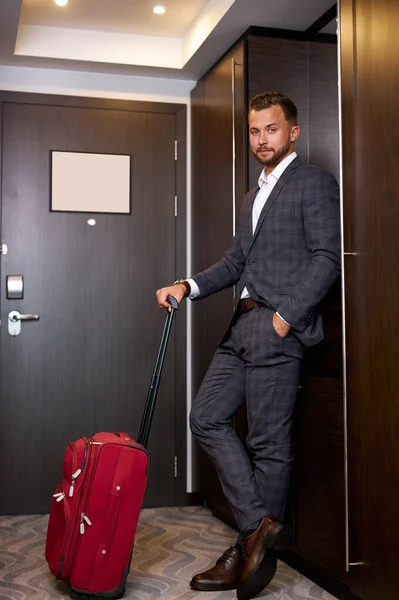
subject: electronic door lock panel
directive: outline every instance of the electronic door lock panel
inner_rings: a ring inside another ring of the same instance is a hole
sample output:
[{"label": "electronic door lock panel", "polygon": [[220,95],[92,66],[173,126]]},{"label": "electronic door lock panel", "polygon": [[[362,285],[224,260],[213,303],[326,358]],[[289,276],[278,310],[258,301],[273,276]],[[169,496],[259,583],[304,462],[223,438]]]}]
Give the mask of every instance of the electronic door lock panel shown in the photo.
[{"label": "electronic door lock panel", "polygon": [[7,299],[17,300],[18,299],[23,299],[24,295],[24,284],[23,275],[7,275],[6,280],[6,295]]}]

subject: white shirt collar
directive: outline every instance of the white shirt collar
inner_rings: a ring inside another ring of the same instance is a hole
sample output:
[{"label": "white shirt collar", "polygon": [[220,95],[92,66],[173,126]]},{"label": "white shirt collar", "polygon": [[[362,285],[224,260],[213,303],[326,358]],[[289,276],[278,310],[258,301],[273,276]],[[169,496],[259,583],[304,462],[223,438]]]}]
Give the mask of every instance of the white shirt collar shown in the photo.
[{"label": "white shirt collar", "polygon": [[260,189],[264,183],[268,184],[269,183],[277,181],[288,166],[297,156],[296,152],[293,152],[281,161],[275,168],[270,175],[266,175],[265,169],[263,169],[258,180],[258,185]]}]

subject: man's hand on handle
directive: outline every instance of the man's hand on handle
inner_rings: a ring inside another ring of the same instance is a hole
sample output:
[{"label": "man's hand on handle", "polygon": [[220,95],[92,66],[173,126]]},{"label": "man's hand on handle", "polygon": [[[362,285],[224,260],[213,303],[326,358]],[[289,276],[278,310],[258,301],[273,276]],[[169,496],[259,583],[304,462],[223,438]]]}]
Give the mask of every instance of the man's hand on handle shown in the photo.
[{"label": "man's hand on handle", "polygon": [[170,305],[167,299],[169,295],[170,296],[174,296],[179,304],[184,298],[187,294],[187,290],[184,284],[178,284],[159,289],[156,293],[156,297],[160,308],[164,308],[169,309]]}]

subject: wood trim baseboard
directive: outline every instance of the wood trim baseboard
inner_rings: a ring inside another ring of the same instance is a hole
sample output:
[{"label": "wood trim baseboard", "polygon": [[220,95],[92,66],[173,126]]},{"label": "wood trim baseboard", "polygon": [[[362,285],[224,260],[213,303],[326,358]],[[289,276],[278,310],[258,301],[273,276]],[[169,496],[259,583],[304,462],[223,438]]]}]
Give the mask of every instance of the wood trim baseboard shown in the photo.
[{"label": "wood trim baseboard", "polygon": [[200,493],[196,492],[192,492],[190,493],[186,493],[186,506],[204,506],[205,504],[203,499]]}]

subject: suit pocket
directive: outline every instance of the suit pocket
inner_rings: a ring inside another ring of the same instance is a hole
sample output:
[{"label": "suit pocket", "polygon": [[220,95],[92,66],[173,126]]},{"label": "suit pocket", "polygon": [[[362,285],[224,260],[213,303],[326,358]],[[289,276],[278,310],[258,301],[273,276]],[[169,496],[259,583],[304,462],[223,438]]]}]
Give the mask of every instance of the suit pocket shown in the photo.
[{"label": "suit pocket", "polygon": [[[272,330],[277,337],[282,340],[283,340],[288,336],[281,336],[277,331],[274,326],[273,320],[275,312],[271,311],[272,312],[271,321],[271,326]],[[290,333],[286,334],[289,335],[289,334]]]}]

